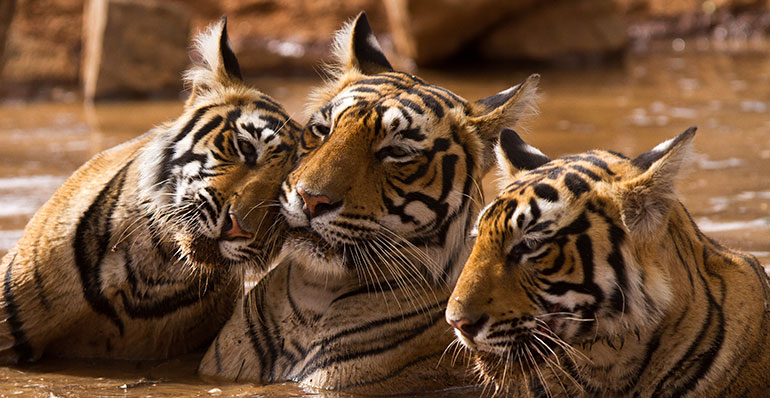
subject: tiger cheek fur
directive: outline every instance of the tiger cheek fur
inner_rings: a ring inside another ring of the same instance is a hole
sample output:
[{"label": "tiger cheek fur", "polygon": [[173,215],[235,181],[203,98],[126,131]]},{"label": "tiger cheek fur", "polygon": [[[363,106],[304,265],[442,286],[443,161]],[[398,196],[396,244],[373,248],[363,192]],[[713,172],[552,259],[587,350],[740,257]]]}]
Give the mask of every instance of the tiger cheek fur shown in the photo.
[{"label": "tiger cheek fur", "polygon": [[197,59],[185,77],[192,91],[181,116],[133,140],[96,155],[76,171],[35,214],[20,239],[0,263],[0,363],[32,362],[43,355],[132,359],[160,359],[198,349],[211,340],[229,316],[242,292],[243,272],[264,273],[283,235],[277,205],[280,184],[295,162],[300,128],[273,99],[243,83],[238,64],[229,46],[224,18],[196,38]]},{"label": "tiger cheek fur", "polygon": [[474,247],[450,298],[445,316],[462,344],[473,352],[476,368],[482,380],[495,386],[496,391],[515,396],[609,397],[628,396],[651,397],[762,397],[770,387],[766,375],[770,367],[769,301],[770,284],[763,268],[752,255],[726,248],[702,234],[676,196],[672,183],[688,155],[696,129],[692,128],[633,159],[611,151],[596,150],[552,160],[522,141],[513,130],[502,131],[497,149],[499,166],[506,178],[504,190],[480,213]]}]

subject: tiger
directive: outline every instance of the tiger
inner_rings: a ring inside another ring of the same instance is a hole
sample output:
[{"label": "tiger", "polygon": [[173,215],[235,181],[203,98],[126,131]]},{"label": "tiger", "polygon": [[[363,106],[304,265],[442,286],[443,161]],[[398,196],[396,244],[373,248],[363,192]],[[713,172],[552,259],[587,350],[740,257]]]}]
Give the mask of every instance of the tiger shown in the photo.
[{"label": "tiger", "polygon": [[274,99],[245,84],[227,35],[227,21],[223,18],[196,37],[193,66],[184,74],[190,93],[181,116],[125,143],[99,153],[74,172],[30,220],[17,244],[3,257],[0,270],[0,362],[5,365],[36,361],[43,356],[139,360],[161,359],[206,348],[230,316],[242,292],[244,273],[261,273],[278,251],[284,226],[277,207],[280,185],[295,162],[301,128]]},{"label": "tiger", "polygon": [[366,14],[362,13],[342,27],[335,36],[329,80],[310,95],[311,114],[299,142],[300,161],[281,186],[280,203],[289,229],[276,265],[245,297],[242,311],[236,311],[209,348],[200,365],[198,374],[209,379],[248,381],[259,384],[292,380],[310,388],[376,394],[433,390],[466,383],[464,368],[440,357],[454,337],[443,320],[446,301],[470,248],[466,241],[473,214],[481,208],[481,178],[494,163],[493,145],[502,126],[511,126],[534,110],[538,76],[534,74],[519,84],[473,103],[411,74],[393,70],[370,27]]},{"label": "tiger", "polygon": [[498,167],[504,179],[502,192],[481,211],[473,234],[474,247],[448,302],[446,320],[454,329],[482,381],[497,393],[525,397],[764,397],[770,388],[767,375],[770,370],[770,286],[764,270],[754,256],[722,245],[701,232],[675,192],[675,180],[692,154],[695,126],[632,159],[614,151],[594,150],[553,160],[525,142],[511,129],[502,130],[497,147]]}]

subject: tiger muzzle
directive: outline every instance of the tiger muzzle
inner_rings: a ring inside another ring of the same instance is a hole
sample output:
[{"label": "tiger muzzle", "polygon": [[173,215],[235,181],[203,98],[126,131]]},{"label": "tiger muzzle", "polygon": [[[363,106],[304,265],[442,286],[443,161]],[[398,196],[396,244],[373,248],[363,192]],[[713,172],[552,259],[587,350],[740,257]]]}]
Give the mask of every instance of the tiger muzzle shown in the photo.
[{"label": "tiger muzzle", "polygon": [[223,240],[248,239],[252,239],[254,236],[254,234],[243,229],[237,215],[231,212],[226,219],[223,227],[222,232],[220,239]]}]

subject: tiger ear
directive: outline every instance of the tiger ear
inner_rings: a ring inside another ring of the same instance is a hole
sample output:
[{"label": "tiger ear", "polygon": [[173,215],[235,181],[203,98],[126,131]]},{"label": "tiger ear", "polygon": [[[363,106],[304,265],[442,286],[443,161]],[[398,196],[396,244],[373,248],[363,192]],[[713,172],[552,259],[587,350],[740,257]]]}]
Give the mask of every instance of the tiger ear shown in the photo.
[{"label": "tiger ear", "polygon": [[354,69],[366,75],[371,75],[383,72],[394,71],[383,52],[379,43],[373,33],[365,12],[361,12],[354,20],[345,24],[335,35],[333,50],[333,54],[336,59],[338,72],[344,73]]},{"label": "tiger ear", "polygon": [[495,147],[498,168],[504,177],[513,177],[519,170],[532,170],[541,166],[547,163],[551,160],[538,149],[524,142],[518,134],[514,130],[507,128],[503,128],[500,133],[497,145]]},{"label": "tiger ear", "polygon": [[691,127],[675,138],[665,141],[649,151],[642,154],[631,161],[633,165],[642,170],[641,174],[627,181],[622,182],[620,186],[621,218],[628,229],[634,235],[641,237],[653,237],[664,224],[672,207],[678,201],[674,188],[674,181],[678,174],[682,165],[690,156],[692,152],[692,141],[695,135],[696,127]]},{"label": "tiger ear", "polygon": [[243,80],[238,61],[230,45],[227,30],[227,17],[223,16],[220,21],[209,26],[207,30],[196,37],[192,54],[193,62],[193,67],[185,73],[185,80],[190,86],[191,94],[187,102],[188,106],[194,103],[196,98],[218,86],[225,87],[241,84]]},{"label": "tiger ear", "polygon": [[483,156],[483,169],[487,170],[492,164],[492,156],[486,155],[492,153],[492,147],[498,139],[498,135],[502,128],[514,126],[520,119],[536,112],[537,85],[540,75],[534,74],[528,77],[520,84],[486,98],[468,104],[468,122],[481,138],[484,143]]}]

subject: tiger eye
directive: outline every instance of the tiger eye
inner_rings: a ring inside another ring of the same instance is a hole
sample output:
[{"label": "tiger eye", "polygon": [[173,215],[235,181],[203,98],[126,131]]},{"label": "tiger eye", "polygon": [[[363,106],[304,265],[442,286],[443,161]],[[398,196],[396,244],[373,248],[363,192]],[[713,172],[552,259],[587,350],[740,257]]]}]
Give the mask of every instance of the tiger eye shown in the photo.
[{"label": "tiger eye", "polygon": [[312,126],[312,129],[314,133],[314,134],[320,137],[327,136],[330,132],[330,128],[327,126],[319,124]]},{"label": "tiger eye", "polygon": [[248,160],[252,160],[256,155],[256,149],[251,143],[244,141],[239,141],[238,146],[239,146],[239,150],[244,157]]}]

